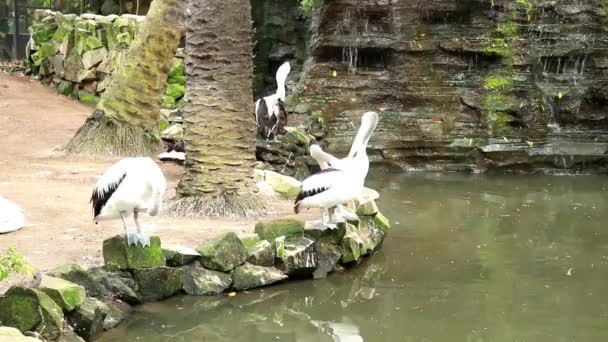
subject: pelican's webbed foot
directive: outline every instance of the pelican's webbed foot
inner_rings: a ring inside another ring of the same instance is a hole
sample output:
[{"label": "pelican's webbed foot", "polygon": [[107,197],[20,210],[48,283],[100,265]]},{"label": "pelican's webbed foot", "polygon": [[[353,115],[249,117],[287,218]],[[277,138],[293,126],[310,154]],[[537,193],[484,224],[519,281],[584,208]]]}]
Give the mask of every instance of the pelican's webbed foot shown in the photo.
[{"label": "pelican's webbed foot", "polygon": [[127,240],[128,246],[135,245],[139,243],[144,247],[150,247],[151,245],[150,240],[150,236],[147,235],[143,233],[128,233],[127,236]]}]

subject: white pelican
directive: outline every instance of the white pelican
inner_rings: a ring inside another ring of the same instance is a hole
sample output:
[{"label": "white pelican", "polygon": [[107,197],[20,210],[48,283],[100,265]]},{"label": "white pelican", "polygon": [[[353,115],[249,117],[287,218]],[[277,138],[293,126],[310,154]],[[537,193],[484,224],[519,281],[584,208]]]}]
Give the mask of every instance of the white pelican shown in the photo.
[{"label": "white pelican", "polygon": [[258,134],[260,134],[266,139],[274,138],[283,131],[283,129],[287,122],[287,112],[284,105],[286,93],[285,83],[290,71],[290,63],[285,61],[279,68],[276,74],[277,90],[275,94],[267,96],[262,99],[258,99],[255,103],[255,111]]},{"label": "white pelican", "polygon": [[[338,159],[328,154],[328,161],[322,160],[323,167],[330,166],[305,179],[302,183],[301,189],[296,199],[294,207],[295,214],[299,212],[300,208],[310,208],[317,207],[322,209],[321,218],[322,224],[330,228],[336,227],[332,220],[333,208],[359,199],[364,189],[364,181],[369,169],[369,159],[365,150],[378,121],[378,114],[374,112],[367,112],[362,116],[361,125],[351,148],[352,158]],[[323,213],[326,209],[330,213],[330,223],[326,225]],[[320,148],[312,153],[319,152]]]},{"label": "white pelican", "polygon": [[[139,158],[125,158],[112,165],[101,177],[97,182],[93,191],[91,199],[94,215],[94,222],[121,218],[127,239],[129,245],[136,245],[138,241],[144,246],[150,246],[150,238],[143,232],[138,220],[138,214],[145,211],[151,216],[156,216],[160,212],[162,204],[162,197],[166,189],[166,180],[159,166],[150,158],[137,157]],[[137,229],[137,233],[128,234],[125,218],[130,216],[132,213]]]},{"label": "white pelican", "polygon": [[25,224],[25,218],[21,208],[14,203],[0,196],[0,233],[6,233],[15,231],[21,229]]}]

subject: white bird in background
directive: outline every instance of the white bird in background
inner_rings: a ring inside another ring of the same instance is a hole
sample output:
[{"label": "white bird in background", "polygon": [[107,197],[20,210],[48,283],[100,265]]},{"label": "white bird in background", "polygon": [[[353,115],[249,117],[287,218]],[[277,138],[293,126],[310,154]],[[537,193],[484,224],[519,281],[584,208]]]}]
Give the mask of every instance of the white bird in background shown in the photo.
[{"label": "white bird in background", "polygon": [[[322,209],[321,218],[322,224],[330,228],[337,228],[332,219],[333,213],[333,208],[359,199],[361,194],[364,190],[364,182],[369,169],[369,161],[366,151],[367,144],[378,122],[378,114],[374,112],[368,112],[363,115],[360,127],[354,140],[348,158],[338,159],[316,148],[310,154],[325,167],[319,172],[305,179],[302,183],[301,189],[295,201],[294,208],[295,213],[299,212],[301,208],[312,208],[317,207]],[[325,224],[325,218],[323,214],[325,210],[329,211],[329,223]],[[326,159],[318,159],[314,156],[321,156],[318,152],[323,152]]]},{"label": "white bird in background", "polygon": [[277,90],[275,94],[267,96],[262,99],[258,99],[255,103],[255,111],[258,134],[260,134],[266,139],[275,138],[278,134],[282,132],[287,122],[287,113],[284,102],[286,94],[285,83],[290,71],[290,63],[285,61],[279,68],[276,74]]},{"label": "white bird in background", "polygon": [[[144,234],[138,220],[139,212],[147,212],[151,217],[159,214],[162,204],[162,197],[166,189],[166,180],[159,166],[150,158],[137,157],[139,158],[125,158],[112,165],[101,177],[96,184],[91,197],[95,222],[121,218],[127,237],[128,245],[136,245],[138,241],[144,246],[150,246],[150,237]],[[126,217],[133,216],[137,229],[137,233],[127,233]]]},{"label": "white bird in background", "polygon": [[21,228],[25,225],[25,218],[21,208],[14,203],[0,196],[0,233],[6,233],[15,231]]}]

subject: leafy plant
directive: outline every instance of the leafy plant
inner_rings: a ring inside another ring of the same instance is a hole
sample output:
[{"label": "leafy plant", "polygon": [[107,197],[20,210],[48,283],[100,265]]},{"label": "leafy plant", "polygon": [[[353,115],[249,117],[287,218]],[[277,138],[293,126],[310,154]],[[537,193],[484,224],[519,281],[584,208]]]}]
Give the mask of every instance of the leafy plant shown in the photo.
[{"label": "leafy plant", "polygon": [[321,0],[301,0],[301,5],[304,11],[304,13],[308,16],[310,16],[315,9],[319,7]]},{"label": "leafy plant", "polygon": [[31,275],[33,270],[27,263],[21,254],[13,247],[9,247],[4,256],[0,260],[0,281],[4,281],[8,277],[10,273],[21,273]]}]

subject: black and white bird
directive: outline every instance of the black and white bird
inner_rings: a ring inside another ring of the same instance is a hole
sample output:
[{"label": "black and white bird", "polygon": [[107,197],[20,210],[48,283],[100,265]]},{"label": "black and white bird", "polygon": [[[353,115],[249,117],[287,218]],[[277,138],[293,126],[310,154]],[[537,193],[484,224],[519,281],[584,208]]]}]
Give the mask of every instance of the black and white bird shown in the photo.
[{"label": "black and white bird", "polygon": [[[378,122],[378,114],[374,112],[368,112],[363,115],[359,129],[351,147],[350,157],[339,159],[329,155],[325,155],[326,160],[321,160],[322,167],[326,167],[317,173],[305,179],[302,183],[300,191],[294,203],[294,212],[298,213],[302,208],[321,208],[321,224],[330,228],[336,228],[333,218],[333,208],[340,206],[359,199],[361,194],[364,190],[364,182],[369,169],[369,161],[366,151],[367,144]],[[324,212],[329,211],[329,223],[325,222]],[[313,153],[319,152],[320,149],[311,151]]]},{"label": "black and white bird", "polygon": [[[151,158],[138,157],[136,158],[125,158],[112,165],[98,180],[93,191],[91,199],[93,210],[94,222],[121,218],[127,239],[129,245],[135,245],[139,242],[143,246],[150,246],[150,237],[143,233],[142,228],[138,220],[139,213],[146,212],[151,216],[158,216],[162,206],[162,197],[166,189],[166,180],[159,166]],[[126,217],[133,216],[137,229],[137,233],[127,233]]]},{"label": "black and white bird", "polygon": [[15,231],[21,229],[25,224],[25,218],[22,209],[16,204],[0,196],[0,233],[6,233]]},{"label": "black and white bird", "polygon": [[257,132],[265,139],[273,139],[278,135],[282,133],[287,122],[287,112],[285,108],[285,99],[286,93],[285,84],[291,68],[289,62],[285,62],[278,68],[276,75],[277,88],[276,93],[257,100],[255,103],[255,109]]}]

